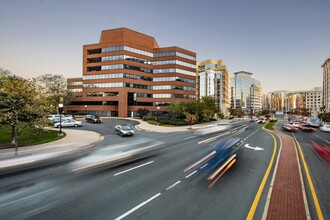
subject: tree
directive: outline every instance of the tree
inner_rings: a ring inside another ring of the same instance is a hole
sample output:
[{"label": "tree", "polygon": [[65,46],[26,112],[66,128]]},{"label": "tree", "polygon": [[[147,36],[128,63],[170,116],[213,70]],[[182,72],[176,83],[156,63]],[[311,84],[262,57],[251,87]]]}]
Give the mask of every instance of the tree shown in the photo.
[{"label": "tree", "polygon": [[184,111],[185,113],[185,103],[183,102],[171,102],[170,105],[167,106],[167,109],[170,113],[173,119],[177,118],[181,115],[179,114],[183,114]]},{"label": "tree", "polygon": [[141,119],[145,116],[147,116],[148,115],[150,111],[146,108],[139,108],[137,111],[137,113]]},{"label": "tree", "polygon": [[189,123],[190,127],[191,130],[191,125],[197,122],[198,116],[196,114],[192,114],[187,112],[185,112],[185,117],[186,115],[185,121],[187,121]]},{"label": "tree", "polygon": [[202,106],[203,118],[203,120],[208,121],[210,121],[210,118],[219,112],[219,109],[217,107],[216,102],[214,98],[215,97],[209,96],[203,96],[200,101]]},{"label": "tree", "polygon": [[71,101],[73,97],[73,94],[70,89],[70,85],[69,87],[66,80],[62,75],[60,75],[45,74],[38,77],[37,78],[37,82],[41,91],[47,99],[48,103],[49,106],[53,106],[53,111],[56,112],[59,104],[62,102],[66,103]]},{"label": "tree", "polygon": [[45,107],[43,98],[39,95],[36,84],[35,80],[29,80],[10,74],[10,72],[5,73],[1,69],[0,80],[0,121],[2,124],[6,124],[11,127],[12,139],[12,143],[15,147],[16,154],[18,150],[18,140],[20,135],[23,130],[29,126],[35,125],[34,123],[41,118],[45,117],[48,113],[49,108]]}]

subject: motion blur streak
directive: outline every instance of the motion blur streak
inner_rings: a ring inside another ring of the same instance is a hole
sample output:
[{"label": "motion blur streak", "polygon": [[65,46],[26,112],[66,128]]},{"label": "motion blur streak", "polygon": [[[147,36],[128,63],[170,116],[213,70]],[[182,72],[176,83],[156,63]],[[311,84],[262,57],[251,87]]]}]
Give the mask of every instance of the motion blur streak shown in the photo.
[{"label": "motion blur streak", "polygon": [[216,154],[216,151],[213,151],[206,156],[192,165],[187,168],[184,169],[184,172],[186,172],[193,168],[201,163],[210,159]]},{"label": "motion blur streak", "polygon": [[80,168],[75,168],[77,169],[71,170],[75,173],[79,173],[87,171],[98,168],[108,165],[110,165],[110,164],[122,161],[132,158],[132,155],[127,155],[129,156],[121,157],[114,159],[103,161],[99,163],[97,163],[90,165],[85,166]]},{"label": "motion blur streak", "polygon": [[330,146],[327,146],[325,143],[324,145],[314,142],[312,142],[312,146],[314,149],[318,154],[329,162],[330,162]]},{"label": "motion blur streak", "polygon": [[236,159],[233,159],[227,166],[223,172],[210,184],[208,188],[211,188],[220,178],[236,161]]},{"label": "motion blur streak", "polygon": [[227,160],[224,164],[211,175],[208,177],[208,180],[212,180],[220,171],[221,173],[221,169],[222,171],[226,165],[236,157],[236,154],[233,155],[228,159]]},{"label": "motion blur streak", "polygon": [[26,164],[35,162],[35,160],[28,160],[30,161],[25,161],[21,162],[8,164],[0,166],[0,170],[2,168],[5,168],[15,166]]}]

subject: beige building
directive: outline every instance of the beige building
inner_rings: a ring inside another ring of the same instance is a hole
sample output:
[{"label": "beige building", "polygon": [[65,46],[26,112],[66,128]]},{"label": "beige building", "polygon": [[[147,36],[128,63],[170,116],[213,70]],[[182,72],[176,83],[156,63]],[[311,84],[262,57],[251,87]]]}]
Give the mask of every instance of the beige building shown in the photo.
[{"label": "beige building", "polygon": [[230,101],[230,76],[227,67],[223,64],[222,60],[217,60],[210,59],[201,62],[197,62],[197,67],[196,86],[197,84],[196,94],[197,100],[205,96],[213,96],[215,99],[218,107],[226,117],[229,115]]},{"label": "beige building", "polygon": [[326,112],[330,112],[330,58],[328,58],[323,64],[322,66],[323,70],[323,104]]}]

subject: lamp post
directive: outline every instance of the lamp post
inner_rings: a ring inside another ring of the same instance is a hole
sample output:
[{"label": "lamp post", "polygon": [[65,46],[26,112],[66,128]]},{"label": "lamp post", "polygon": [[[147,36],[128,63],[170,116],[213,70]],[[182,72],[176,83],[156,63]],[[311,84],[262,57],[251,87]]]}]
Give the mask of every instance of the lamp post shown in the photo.
[{"label": "lamp post", "polygon": [[85,114],[86,116],[86,111],[87,105],[83,106],[85,107]]},{"label": "lamp post", "polygon": [[157,121],[159,125],[158,117],[159,115],[159,110],[160,108],[161,107],[157,106]]},{"label": "lamp post", "polygon": [[62,132],[61,127],[63,126],[61,124],[62,120],[61,122],[61,117],[63,110],[63,104],[59,104],[58,107],[58,111],[60,115],[60,129],[59,133],[61,134]]}]

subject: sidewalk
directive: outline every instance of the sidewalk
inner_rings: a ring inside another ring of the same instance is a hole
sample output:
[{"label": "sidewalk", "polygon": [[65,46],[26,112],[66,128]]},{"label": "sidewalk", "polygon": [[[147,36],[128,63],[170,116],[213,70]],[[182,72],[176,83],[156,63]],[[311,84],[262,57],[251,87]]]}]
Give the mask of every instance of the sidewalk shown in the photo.
[{"label": "sidewalk", "polygon": [[60,162],[71,158],[82,153],[86,150],[92,147],[99,141],[103,138],[101,135],[95,132],[78,130],[62,129],[67,135],[63,138],[53,142],[37,145],[25,147],[19,147],[17,156],[15,153],[15,148],[0,149],[0,175],[29,169],[50,164]]},{"label": "sidewalk", "polygon": [[275,176],[275,180],[271,194],[269,206],[265,208],[268,208],[266,220],[284,219],[297,219],[301,220],[310,218],[308,208],[309,207],[305,207],[304,200],[302,184],[300,177],[299,163],[297,153],[295,149],[295,144],[291,137],[275,129],[274,133],[278,135],[282,142],[282,146],[278,163],[278,167]]}]

